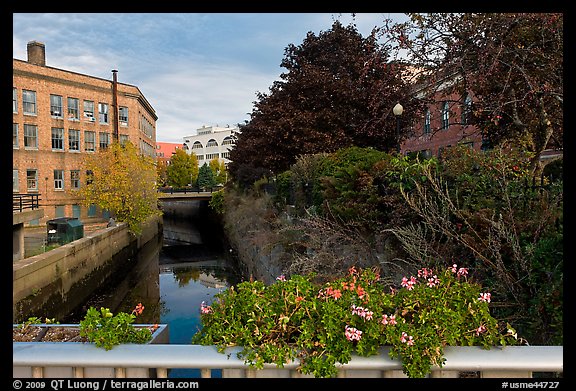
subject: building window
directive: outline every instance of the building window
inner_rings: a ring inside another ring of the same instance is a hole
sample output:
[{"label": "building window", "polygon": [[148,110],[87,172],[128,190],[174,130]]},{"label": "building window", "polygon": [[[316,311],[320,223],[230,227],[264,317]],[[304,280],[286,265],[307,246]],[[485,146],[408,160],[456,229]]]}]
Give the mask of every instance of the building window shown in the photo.
[{"label": "building window", "polygon": [[195,141],[193,145],[192,144],[192,149],[201,149],[203,148],[202,144],[198,141]]},{"label": "building window", "polygon": [[95,136],[95,132],[93,131],[85,131],[84,136],[85,134],[84,140],[85,138],[85,148],[84,150],[88,152],[94,152],[95,150],[95,141],[96,143]]},{"label": "building window", "polygon": [[424,127],[423,132],[424,130],[424,134],[429,134],[431,129],[430,130],[431,124],[431,114],[429,109],[427,109],[425,114]]},{"label": "building window", "polygon": [[87,170],[86,173],[86,184],[88,185],[92,183],[93,181],[93,171],[91,170]]},{"label": "building window", "polygon": [[64,186],[64,170],[54,170],[54,189],[57,190],[63,190]]},{"label": "building window", "polygon": [[96,214],[97,210],[96,205],[92,204],[88,207],[88,213],[87,211],[88,217],[96,217]]},{"label": "building window", "polygon": [[207,142],[206,147],[217,147],[218,145],[218,144],[215,139],[211,139]]},{"label": "building window", "polygon": [[73,204],[72,207],[72,217],[77,218],[79,219],[81,216],[81,206],[77,204]]},{"label": "building window", "polygon": [[36,125],[24,124],[24,144],[25,148],[33,149],[37,149],[38,147],[38,129]]},{"label": "building window", "polygon": [[108,148],[110,141],[109,133],[104,132],[100,132],[99,135],[99,146],[101,150]]},{"label": "building window", "polygon": [[94,121],[94,102],[92,101],[84,100],[83,105],[84,103],[83,113],[85,118],[89,121]]},{"label": "building window", "polygon": [[63,115],[63,100],[62,96],[56,95],[50,95],[50,110],[51,116],[57,117],[61,118]]},{"label": "building window", "polygon": [[442,104],[441,118],[442,120],[442,129],[448,129],[449,125],[449,105],[447,101],[444,101]]},{"label": "building window", "polygon": [[29,114],[36,115],[36,93],[35,91],[23,90],[22,92],[23,106],[23,110],[24,114]]},{"label": "building window", "polygon": [[222,142],[222,145],[232,145],[234,142],[233,138],[229,136],[228,136],[224,138]]},{"label": "building window", "polygon": [[52,128],[52,150],[64,150],[64,129],[62,128]]},{"label": "building window", "polygon": [[229,159],[230,155],[230,152],[223,152],[222,154],[221,152],[221,157],[227,159]]},{"label": "building window", "polygon": [[30,191],[37,191],[38,189],[38,175],[37,170],[33,169],[28,169],[27,172],[27,190]]},{"label": "building window", "polygon": [[204,155],[197,155],[197,158],[200,162],[200,160],[204,160]]},{"label": "building window", "polygon": [[122,146],[123,145],[127,142],[129,141],[129,139],[128,135],[122,134],[120,134],[119,137],[119,142]]},{"label": "building window", "polygon": [[14,193],[18,193],[19,191],[19,186],[18,171],[17,169],[13,169],[13,191]]},{"label": "building window", "polygon": [[71,170],[70,172],[71,184],[71,188],[74,189],[79,189],[80,187],[80,171],[78,170]]},{"label": "building window", "polygon": [[128,107],[124,107],[120,106],[119,109],[118,115],[120,124],[124,126],[127,126],[128,124]]},{"label": "building window", "polygon": [[68,119],[71,120],[79,120],[79,100],[76,98],[69,98],[71,97],[67,98],[68,106]]},{"label": "building window", "polygon": [[206,160],[211,160],[216,158],[216,160],[219,156],[219,154],[218,153],[215,153],[211,154],[207,154],[206,156]]},{"label": "building window", "polygon": [[464,101],[461,112],[461,121],[463,125],[466,125],[470,123],[472,112],[472,100],[471,95],[467,94],[464,100]]},{"label": "building window", "polygon": [[65,206],[63,205],[56,205],[55,208],[55,216],[56,218],[60,218],[65,216]]},{"label": "building window", "polygon": [[69,129],[69,150],[72,151],[80,151],[80,132],[79,130]]},{"label": "building window", "polygon": [[17,89],[15,88],[13,88],[13,113],[17,113],[18,111],[17,91]]},{"label": "building window", "polygon": [[103,124],[108,124],[108,104],[104,103],[99,103],[98,108],[99,106],[99,122]]},{"label": "building window", "polygon": [[18,135],[19,131],[18,125],[17,123],[13,123],[13,148],[18,149],[19,147],[19,139],[18,141],[19,133]]}]

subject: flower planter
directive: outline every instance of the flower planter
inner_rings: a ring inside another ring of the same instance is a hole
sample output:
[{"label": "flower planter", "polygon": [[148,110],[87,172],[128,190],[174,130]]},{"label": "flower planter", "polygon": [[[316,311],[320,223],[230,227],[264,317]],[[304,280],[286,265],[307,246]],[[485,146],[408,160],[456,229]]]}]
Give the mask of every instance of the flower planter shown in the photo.
[{"label": "flower planter", "polygon": [[[87,342],[79,336],[80,324],[32,324],[27,326],[27,333],[17,332],[21,325],[17,324],[13,324],[13,348],[20,347],[34,346],[34,351],[45,346],[49,349],[53,348],[54,344],[85,344],[86,354],[90,356],[90,351],[94,349],[105,350],[102,348],[97,348],[93,343]],[[77,368],[70,366],[57,366],[42,368],[42,377],[61,378],[66,378],[77,377]],[[92,367],[83,369],[82,377],[116,377],[115,372],[115,367]],[[146,344],[169,344],[169,329],[167,324],[159,324],[157,328],[152,332],[152,339]],[[32,366],[23,366],[13,367],[13,377],[24,378],[37,377],[39,368]],[[126,368],[125,373],[126,377],[144,378],[153,377],[153,373],[148,368]],[[152,324],[134,324],[134,327],[152,327]]]}]

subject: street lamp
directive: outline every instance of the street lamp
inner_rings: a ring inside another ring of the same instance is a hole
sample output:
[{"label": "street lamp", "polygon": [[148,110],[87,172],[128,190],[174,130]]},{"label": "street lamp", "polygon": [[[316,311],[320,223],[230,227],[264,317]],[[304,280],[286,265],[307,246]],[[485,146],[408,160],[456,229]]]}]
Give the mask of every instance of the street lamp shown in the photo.
[{"label": "street lamp", "polygon": [[403,111],[403,106],[399,103],[398,103],[394,106],[393,111],[393,113],[396,117],[397,121],[396,122],[396,149],[399,154],[400,152],[400,116],[402,115]]}]

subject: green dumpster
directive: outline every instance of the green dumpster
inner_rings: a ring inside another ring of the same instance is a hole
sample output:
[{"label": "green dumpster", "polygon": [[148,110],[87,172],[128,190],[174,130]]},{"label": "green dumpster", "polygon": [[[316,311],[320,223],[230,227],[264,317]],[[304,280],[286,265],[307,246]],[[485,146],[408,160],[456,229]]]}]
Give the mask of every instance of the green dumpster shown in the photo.
[{"label": "green dumpster", "polygon": [[48,220],[47,223],[47,244],[57,243],[62,245],[73,241],[82,238],[84,234],[84,226],[78,218],[66,217]]}]

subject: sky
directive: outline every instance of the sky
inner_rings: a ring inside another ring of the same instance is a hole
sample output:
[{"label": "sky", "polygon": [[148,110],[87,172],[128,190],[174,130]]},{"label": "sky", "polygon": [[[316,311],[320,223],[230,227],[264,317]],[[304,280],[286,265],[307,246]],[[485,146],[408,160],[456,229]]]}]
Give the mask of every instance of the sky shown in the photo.
[{"label": "sky", "polygon": [[272,85],[286,69],[280,66],[286,47],[290,44],[301,45],[308,32],[316,34],[330,30],[334,21],[338,20],[345,26],[354,21],[360,34],[367,37],[373,28],[382,26],[385,18],[405,20],[404,14],[384,13],[358,13],[353,20],[352,14],[328,13],[13,13],[13,58],[27,60],[26,48],[29,41],[44,42],[46,53],[46,65],[105,79],[112,80],[112,70],[118,70],[117,77],[119,82],[137,86],[157,113],[156,141],[182,143],[185,137],[196,134],[196,130],[203,126],[235,126],[249,120],[258,92],[267,93]]}]

